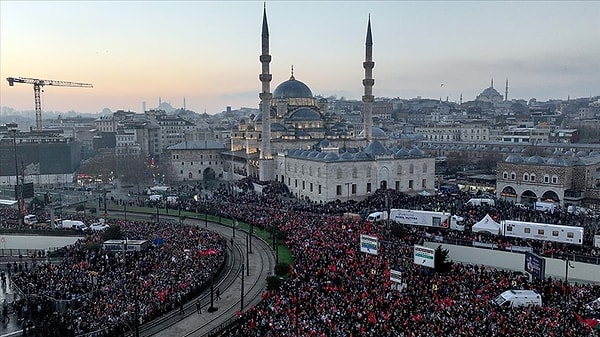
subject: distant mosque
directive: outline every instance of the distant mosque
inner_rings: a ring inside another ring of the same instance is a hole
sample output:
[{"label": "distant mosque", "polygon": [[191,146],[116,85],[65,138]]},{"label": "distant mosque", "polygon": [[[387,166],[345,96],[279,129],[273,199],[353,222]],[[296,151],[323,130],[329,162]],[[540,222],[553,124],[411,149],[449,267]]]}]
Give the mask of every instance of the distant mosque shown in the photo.
[{"label": "distant mosque", "polygon": [[327,100],[315,98],[307,85],[296,79],[292,65],[290,78],[277,86],[271,94],[270,87],[272,77],[270,73],[269,34],[265,5],[261,37],[262,45],[260,59],[262,72],[259,77],[261,83],[260,102],[260,114],[240,120],[238,127],[231,132],[231,147],[230,158],[224,165],[224,171],[229,171],[235,180],[247,175],[257,177],[261,182],[276,181],[284,183],[296,197],[319,202],[324,202],[339,199],[358,199],[366,197],[378,188],[392,188],[404,192],[434,191],[435,159],[416,148],[407,149],[398,147],[388,148],[384,143],[390,138],[380,129],[372,126],[373,89],[374,84],[372,52],[373,48],[370,16],[367,27],[365,60],[362,65],[365,70],[363,103],[363,128],[359,133],[350,125],[329,110]]}]

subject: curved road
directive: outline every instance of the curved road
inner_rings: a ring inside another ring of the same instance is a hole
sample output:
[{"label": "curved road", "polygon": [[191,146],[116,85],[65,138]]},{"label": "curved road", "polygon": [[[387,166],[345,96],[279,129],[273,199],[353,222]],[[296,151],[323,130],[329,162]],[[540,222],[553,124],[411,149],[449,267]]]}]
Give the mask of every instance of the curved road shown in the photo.
[{"label": "curved road", "polygon": [[[161,317],[139,327],[139,336],[184,337],[196,337],[205,336],[215,328],[227,325],[241,308],[242,282],[242,264],[250,267],[243,270],[243,286],[244,298],[243,305],[244,310],[261,301],[261,295],[266,286],[266,277],[273,274],[275,259],[273,252],[268,244],[255,236],[251,240],[251,254],[247,248],[247,232],[237,229],[234,237],[231,227],[209,222],[208,229],[219,233],[229,241],[233,238],[233,247],[228,245],[229,252],[222,274],[215,276],[214,290],[219,289],[221,293],[221,301],[213,295],[213,305],[216,311],[211,312],[207,310],[211,305],[211,293],[209,288],[184,306],[184,314],[180,314],[175,310]],[[204,220],[188,219],[184,223],[204,227]],[[197,313],[195,303],[197,298],[201,301],[202,309],[201,315]],[[128,336],[134,336],[133,332]]]}]

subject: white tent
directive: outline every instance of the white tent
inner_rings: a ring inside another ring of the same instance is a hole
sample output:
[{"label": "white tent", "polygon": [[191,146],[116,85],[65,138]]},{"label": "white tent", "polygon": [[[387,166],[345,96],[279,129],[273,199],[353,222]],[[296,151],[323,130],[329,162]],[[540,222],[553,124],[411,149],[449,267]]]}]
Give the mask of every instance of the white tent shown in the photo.
[{"label": "white tent", "polygon": [[499,235],[500,233],[501,225],[493,220],[488,213],[486,216],[472,227],[472,232],[477,233],[486,233],[495,235]]}]

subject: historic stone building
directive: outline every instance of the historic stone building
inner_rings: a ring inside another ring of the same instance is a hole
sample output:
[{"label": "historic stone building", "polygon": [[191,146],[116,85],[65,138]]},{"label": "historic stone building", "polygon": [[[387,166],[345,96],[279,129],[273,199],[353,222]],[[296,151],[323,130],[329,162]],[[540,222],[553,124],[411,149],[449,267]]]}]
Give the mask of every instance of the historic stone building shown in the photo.
[{"label": "historic stone building", "polygon": [[563,153],[558,151],[551,156],[546,158],[536,155],[529,157],[524,157],[518,154],[511,154],[502,162],[498,162],[496,189],[498,197],[527,204],[537,201],[554,201],[562,206],[577,205],[596,209],[600,208],[600,152],[596,151],[587,152],[581,151],[576,154],[570,151]]},{"label": "historic stone building", "polygon": [[220,142],[209,140],[203,141],[187,141],[172,146],[168,148],[173,177],[175,181],[197,180],[201,180],[219,178],[223,178],[224,158],[221,153],[225,150],[225,146]]},{"label": "historic stone building", "polygon": [[435,158],[426,155],[419,149],[393,148],[389,149],[378,141],[373,141],[366,148],[358,150],[340,148],[324,139],[314,150],[291,150],[279,155],[276,159],[276,179],[285,184],[296,197],[317,202],[325,202],[337,200],[362,199],[367,197],[378,188],[389,188],[408,193],[434,190],[435,170]]}]

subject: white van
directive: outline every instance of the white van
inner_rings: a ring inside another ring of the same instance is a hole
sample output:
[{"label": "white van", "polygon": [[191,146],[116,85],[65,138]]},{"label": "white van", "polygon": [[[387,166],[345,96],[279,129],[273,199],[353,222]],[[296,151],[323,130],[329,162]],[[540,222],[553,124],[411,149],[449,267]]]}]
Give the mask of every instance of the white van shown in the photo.
[{"label": "white van", "polygon": [[73,220],[62,220],[58,222],[57,221],[56,227],[59,228],[66,229],[70,229],[82,231],[87,231],[88,227],[86,224],[81,221]]},{"label": "white van", "polygon": [[496,297],[493,301],[496,305],[501,306],[519,307],[520,306],[541,306],[542,302],[541,295],[533,290],[507,290]]},{"label": "white van", "polygon": [[495,202],[493,199],[487,198],[471,198],[467,203],[468,205],[475,206],[487,205],[488,206],[495,206]]},{"label": "white van", "polygon": [[369,214],[367,217],[367,221],[372,223],[381,221],[386,220],[387,220],[387,212],[383,212],[379,211]]}]

